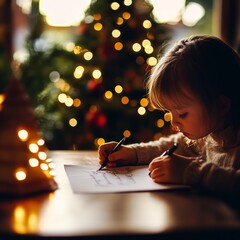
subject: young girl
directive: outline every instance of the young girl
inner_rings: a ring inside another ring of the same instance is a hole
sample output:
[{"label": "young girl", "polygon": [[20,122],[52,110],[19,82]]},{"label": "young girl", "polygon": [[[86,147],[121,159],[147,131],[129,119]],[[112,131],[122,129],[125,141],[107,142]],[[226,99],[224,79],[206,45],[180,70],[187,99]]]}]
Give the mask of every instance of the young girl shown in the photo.
[{"label": "young girl", "polygon": [[[150,102],[158,109],[168,111],[171,115],[171,123],[178,133],[149,142],[122,146],[119,150],[109,155],[108,154],[116,144],[115,142],[105,143],[99,147],[99,156],[101,165],[107,155],[109,162],[108,167],[139,164],[149,164],[150,177],[157,183],[185,183],[220,195],[240,195],[240,56],[231,48],[218,38],[211,36],[194,36],[180,41],[160,60],[151,73],[147,86]],[[160,157],[161,153],[171,147],[174,142],[178,143],[178,149],[171,155]]]}]

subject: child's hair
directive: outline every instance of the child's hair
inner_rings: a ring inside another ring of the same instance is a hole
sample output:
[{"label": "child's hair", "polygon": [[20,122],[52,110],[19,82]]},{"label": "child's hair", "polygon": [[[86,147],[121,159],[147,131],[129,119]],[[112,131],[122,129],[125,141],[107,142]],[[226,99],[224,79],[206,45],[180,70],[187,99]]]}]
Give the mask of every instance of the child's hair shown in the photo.
[{"label": "child's hair", "polygon": [[147,84],[148,95],[151,103],[157,108],[162,109],[168,109],[168,105],[170,102],[175,104],[184,103],[184,99],[188,98],[187,92],[193,94],[202,102],[206,109],[208,116],[216,114],[216,101],[221,96],[227,97],[230,101],[231,106],[229,114],[231,119],[237,123],[239,122],[240,112],[240,56],[229,46],[217,37],[209,36],[194,36],[182,40],[175,45],[173,47],[166,55],[162,57],[158,63],[153,69]]}]

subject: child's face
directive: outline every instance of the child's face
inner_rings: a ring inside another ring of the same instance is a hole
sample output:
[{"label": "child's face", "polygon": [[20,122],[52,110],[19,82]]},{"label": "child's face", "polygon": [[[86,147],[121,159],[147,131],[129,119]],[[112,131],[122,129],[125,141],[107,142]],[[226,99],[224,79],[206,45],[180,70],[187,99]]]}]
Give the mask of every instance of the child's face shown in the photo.
[{"label": "child's face", "polygon": [[172,105],[170,103],[168,111],[171,113],[172,117],[171,124],[175,127],[187,137],[190,139],[198,139],[204,137],[214,130],[211,127],[208,122],[205,109],[202,104],[196,97],[192,96],[189,98],[185,100],[184,104]]}]

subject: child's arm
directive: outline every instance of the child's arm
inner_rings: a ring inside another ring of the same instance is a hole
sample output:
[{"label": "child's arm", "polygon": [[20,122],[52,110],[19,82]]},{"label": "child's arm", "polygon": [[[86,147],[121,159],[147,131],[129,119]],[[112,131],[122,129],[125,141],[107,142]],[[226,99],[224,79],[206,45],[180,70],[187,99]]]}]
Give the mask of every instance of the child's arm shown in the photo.
[{"label": "child's arm", "polygon": [[190,184],[196,187],[198,187],[213,193],[229,197],[234,197],[240,196],[240,169],[235,169],[231,167],[220,167],[213,163],[209,162],[193,161],[187,168],[185,174],[185,183]]}]

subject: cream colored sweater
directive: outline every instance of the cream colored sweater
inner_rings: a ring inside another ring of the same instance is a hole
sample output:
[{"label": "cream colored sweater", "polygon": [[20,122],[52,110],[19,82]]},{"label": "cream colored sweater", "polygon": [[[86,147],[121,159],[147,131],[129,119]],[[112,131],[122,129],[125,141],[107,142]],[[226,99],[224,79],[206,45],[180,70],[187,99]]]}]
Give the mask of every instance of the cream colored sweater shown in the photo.
[{"label": "cream colored sweater", "polygon": [[174,142],[178,142],[179,146],[175,153],[189,157],[194,157],[194,160],[189,165],[185,171],[184,176],[184,183],[192,185],[217,194],[229,196],[234,195],[240,195],[240,129],[237,130],[232,127],[228,127],[223,131],[217,134],[211,134],[203,139],[191,144],[181,133],[174,134],[167,137],[163,137],[156,141],[153,141],[146,143],[135,144],[129,145],[136,150],[138,160],[138,164],[149,164],[152,159],[160,155],[164,151],[168,149]]}]

